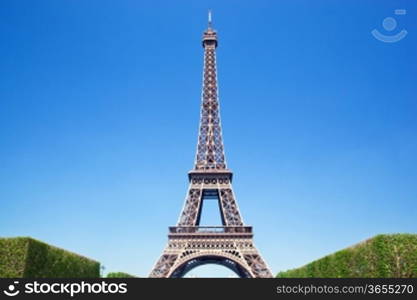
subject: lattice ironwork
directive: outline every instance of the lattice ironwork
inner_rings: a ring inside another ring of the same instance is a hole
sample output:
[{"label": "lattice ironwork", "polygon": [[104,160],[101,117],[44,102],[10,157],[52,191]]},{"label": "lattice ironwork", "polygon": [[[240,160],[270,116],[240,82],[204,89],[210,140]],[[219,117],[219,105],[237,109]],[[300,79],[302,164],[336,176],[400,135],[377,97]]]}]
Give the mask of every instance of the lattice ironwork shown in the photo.
[{"label": "lattice ironwork", "polygon": [[178,255],[174,254],[163,254],[158,261],[150,275],[150,277],[162,278],[167,276],[170,272],[171,268],[174,264],[177,259]]},{"label": "lattice ironwork", "polygon": [[203,35],[204,59],[204,63],[203,84],[202,95],[201,116],[195,166],[195,170],[217,170],[226,169],[226,165],[222,137],[221,125],[219,111],[218,91],[217,82],[216,57],[215,50],[217,46],[217,35],[215,31],[210,28]]},{"label": "lattice ironwork", "polygon": [[271,273],[264,262],[259,254],[248,254],[244,255],[244,258],[251,269],[252,274],[256,277],[261,278],[268,278],[273,277]]},{"label": "lattice ironwork", "polygon": [[194,188],[190,188],[188,194],[184,208],[181,214],[180,220],[178,224],[180,226],[195,226],[197,223],[199,216],[200,202],[201,204],[202,189]]},{"label": "lattice ironwork", "polygon": [[237,204],[234,198],[233,193],[231,186],[230,187],[230,188],[221,189],[220,192],[221,205],[226,225],[229,226],[243,226],[243,223],[241,219]]},{"label": "lattice ironwork", "polygon": [[[222,264],[232,270],[240,277],[273,277],[271,273],[253,243],[252,227],[244,225],[232,188],[232,173],[226,166],[220,121],[215,54],[215,50],[217,46],[217,34],[210,26],[203,34],[204,63],[203,87],[200,124],[196,157],[194,169],[188,173],[190,183],[184,205],[177,226],[169,228],[169,241],[162,255],[153,268],[150,277],[182,277],[191,269],[201,264],[212,263]],[[205,197],[215,198],[218,202],[223,226],[199,226],[202,206]]]}]

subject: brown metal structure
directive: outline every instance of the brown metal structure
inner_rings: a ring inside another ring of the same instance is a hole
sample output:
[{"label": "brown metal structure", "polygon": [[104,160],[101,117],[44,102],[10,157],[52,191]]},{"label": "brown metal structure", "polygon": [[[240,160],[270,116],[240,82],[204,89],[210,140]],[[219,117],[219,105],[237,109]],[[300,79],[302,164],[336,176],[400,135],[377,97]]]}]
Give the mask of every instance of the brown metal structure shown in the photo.
[{"label": "brown metal structure", "polygon": [[[211,263],[223,265],[235,272],[239,277],[252,278],[256,277],[271,278],[272,274],[254,245],[252,227],[244,225],[232,188],[232,172],[227,168],[225,158],[220,121],[216,64],[216,50],[218,43],[216,31],[212,29],[210,12],[208,29],[204,32],[202,42],[204,49],[204,68],[201,113],[197,150],[194,169],[189,172],[189,188],[183,209],[176,227],[169,227],[168,244],[150,274],[150,277],[162,278],[173,277],[182,277],[190,270],[200,265]],[[208,199],[217,199],[219,204],[222,226],[200,226],[200,220],[203,202]]]}]

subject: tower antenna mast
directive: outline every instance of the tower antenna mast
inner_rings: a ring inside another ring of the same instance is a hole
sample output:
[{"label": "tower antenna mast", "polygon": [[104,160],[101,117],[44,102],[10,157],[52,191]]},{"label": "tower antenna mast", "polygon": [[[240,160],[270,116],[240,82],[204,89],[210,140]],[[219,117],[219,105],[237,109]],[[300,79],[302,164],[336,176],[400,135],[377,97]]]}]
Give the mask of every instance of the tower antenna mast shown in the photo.
[{"label": "tower antenna mast", "polygon": [[211,28],[212,24],[212,13],[210,9],[208,12],[208,27]]}]

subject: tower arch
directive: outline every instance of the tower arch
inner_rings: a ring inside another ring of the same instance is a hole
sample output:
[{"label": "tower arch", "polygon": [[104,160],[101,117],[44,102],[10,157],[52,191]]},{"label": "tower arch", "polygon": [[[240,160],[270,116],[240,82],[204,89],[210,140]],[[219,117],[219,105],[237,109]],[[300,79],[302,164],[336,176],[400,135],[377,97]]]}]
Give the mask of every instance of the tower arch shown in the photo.
[{"label": "tower arch", "polygon": [[192,257],[188,257],[181,262],[175,267],[173,267],[172,272],[167,277],[174,278],[179,278],[184,277],[187,273],[196,268],[203,265],[210,264],[215,264],[223,266],[234,272],[238,277],[243,278],[252,278],[252,275],[245,265],[241,262],[233,258],[223,255],[207,253],[208,254],[202,254],[196,255]]}]

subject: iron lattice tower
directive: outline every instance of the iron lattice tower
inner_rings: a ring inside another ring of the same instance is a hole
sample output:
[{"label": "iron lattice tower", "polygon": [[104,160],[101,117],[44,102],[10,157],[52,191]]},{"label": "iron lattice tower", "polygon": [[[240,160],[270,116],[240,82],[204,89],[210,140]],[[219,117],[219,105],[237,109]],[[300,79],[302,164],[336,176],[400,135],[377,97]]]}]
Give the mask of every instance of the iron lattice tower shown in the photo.
[{"label": "iron lattice tower", "polygon": [[[232,173],[226,166],[220,119],[217,81],[216,60],[216,50],[218,43],[216,31],[212,29],[210,12],[208,29],[203,33],[204,62],[203,85],[200,123],[198,141],[194,169],[188,173],[189,181],[189,187],[184,206],[177,225],[173,227],[169,227],[168,244],[151,272],[149,277],[182,277],[190,270],[199,265],[210,263],[220,264],[232,269],[239,277],[257,277],[270,278],[272,274],[254,245],[252,227],[244,225],[232,188]],[[203,201],[209,198],[218,200],[222,222],[222,226],[199,226]]]}]

